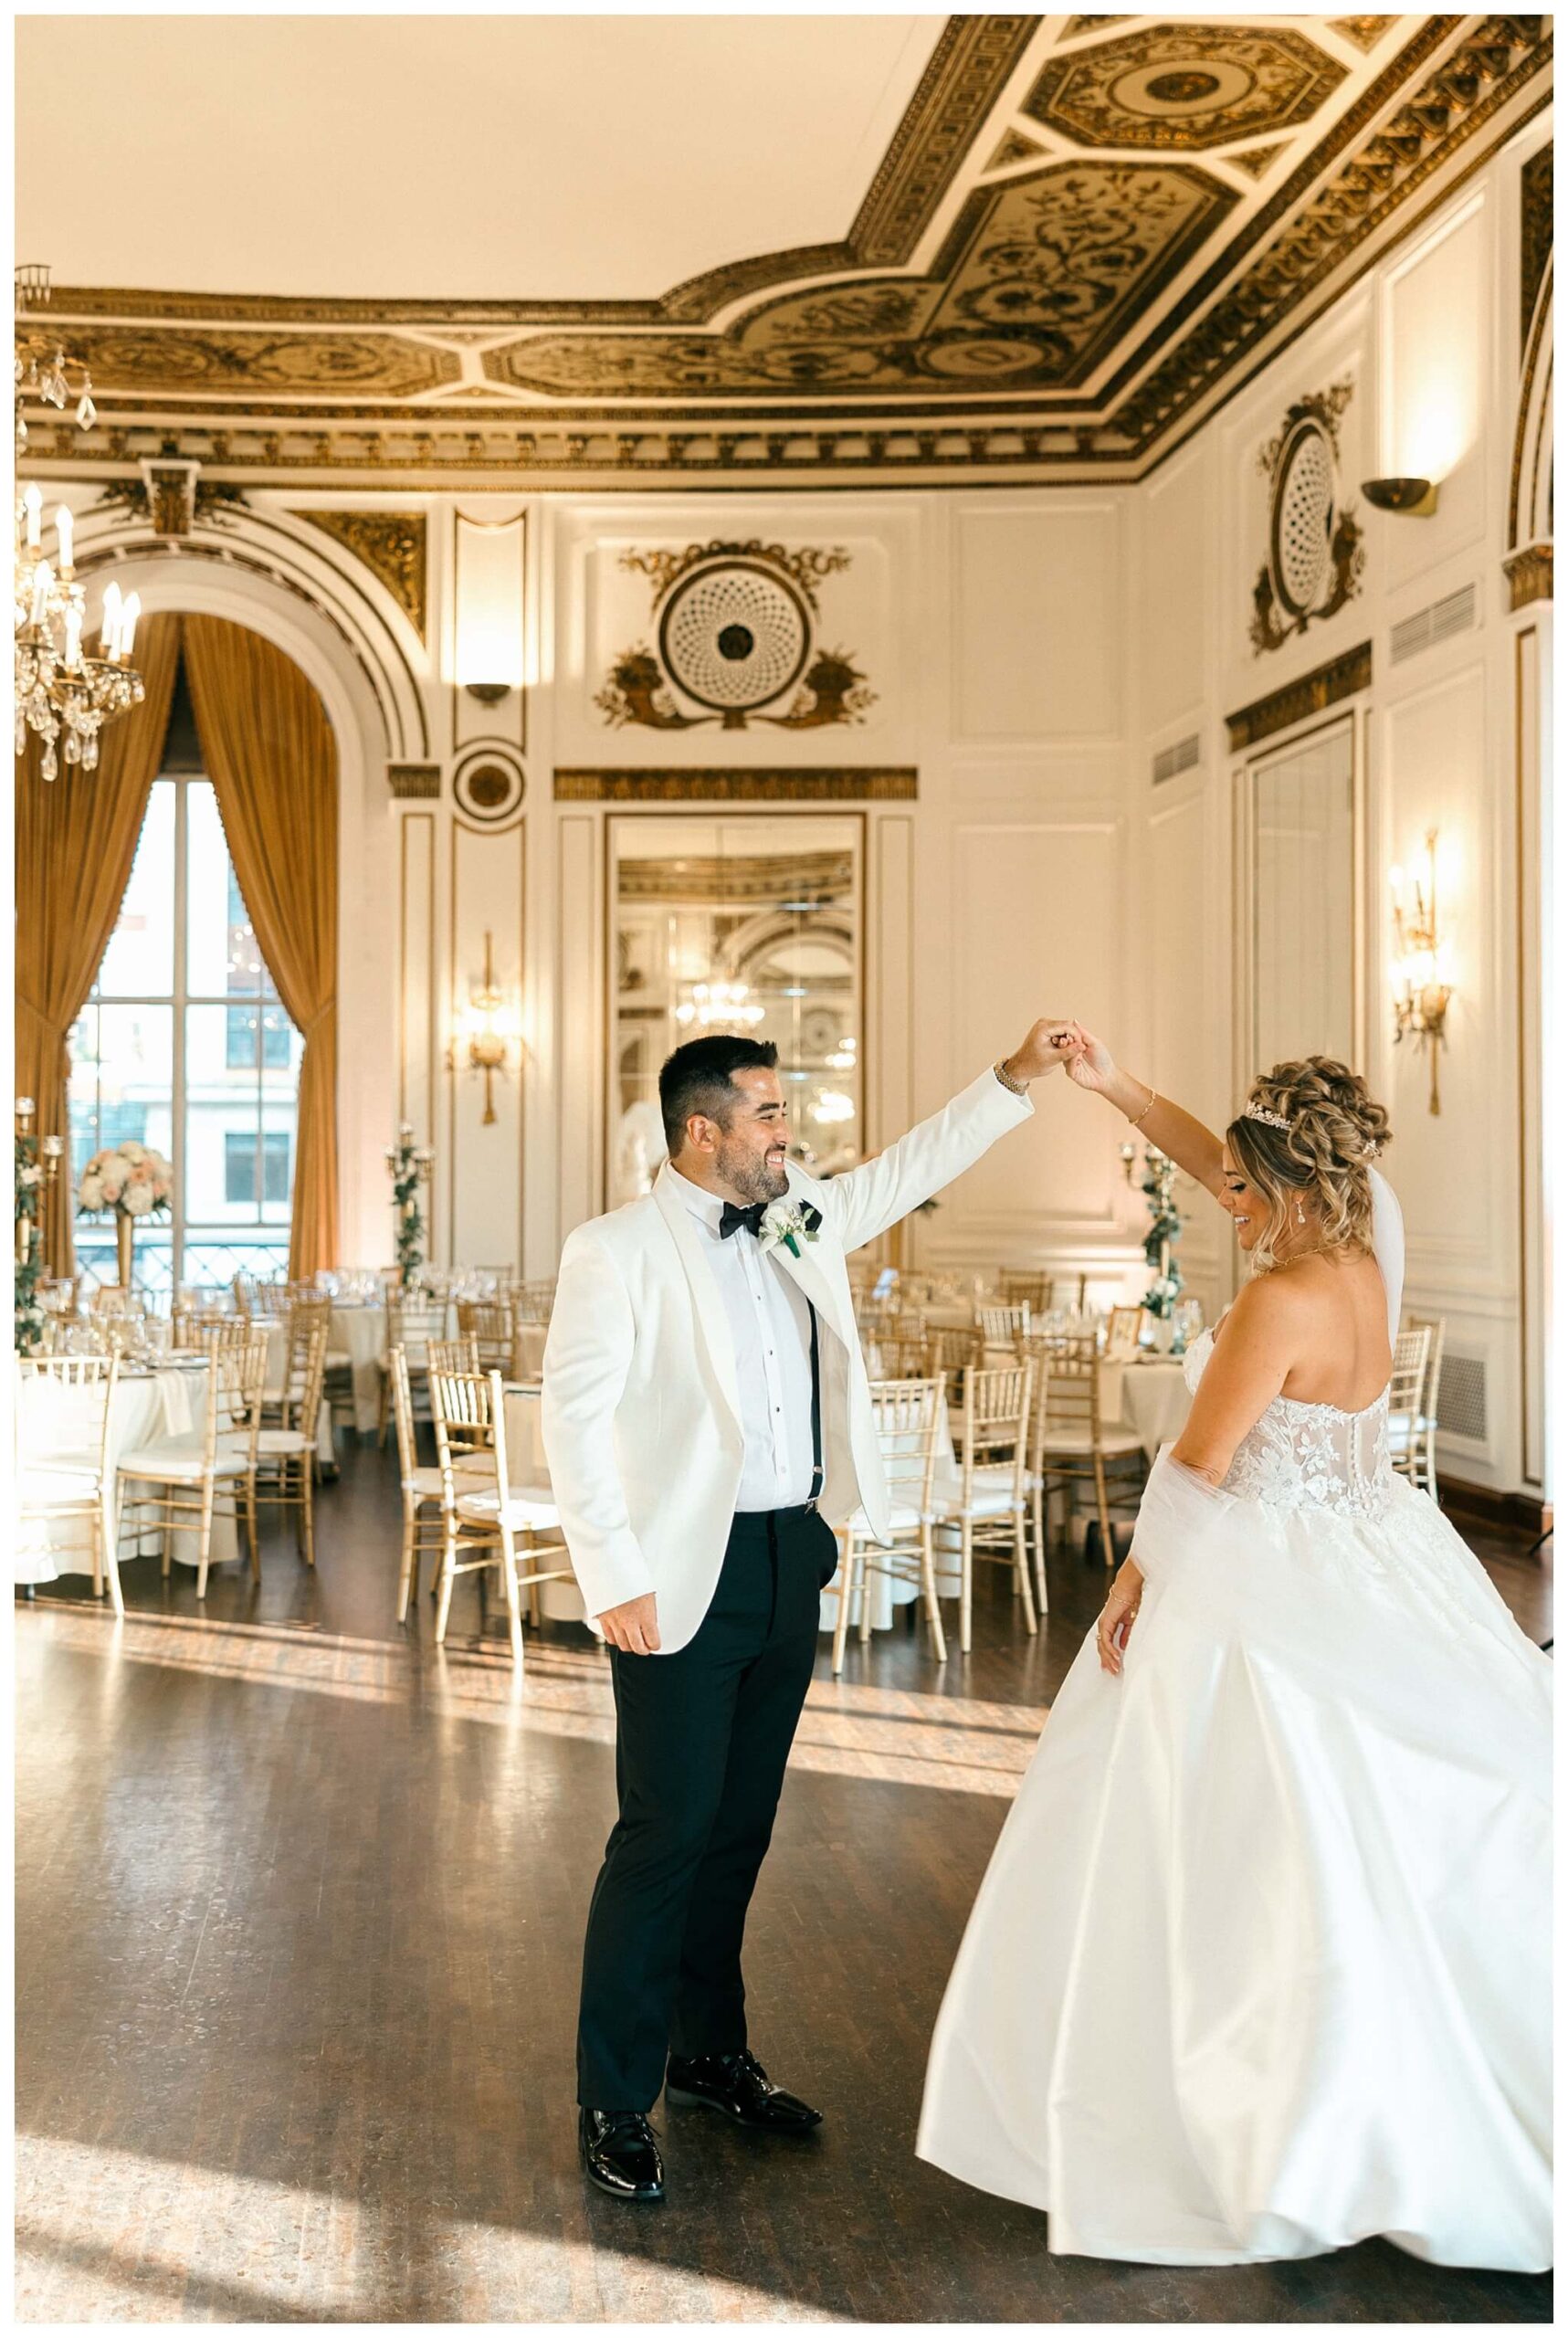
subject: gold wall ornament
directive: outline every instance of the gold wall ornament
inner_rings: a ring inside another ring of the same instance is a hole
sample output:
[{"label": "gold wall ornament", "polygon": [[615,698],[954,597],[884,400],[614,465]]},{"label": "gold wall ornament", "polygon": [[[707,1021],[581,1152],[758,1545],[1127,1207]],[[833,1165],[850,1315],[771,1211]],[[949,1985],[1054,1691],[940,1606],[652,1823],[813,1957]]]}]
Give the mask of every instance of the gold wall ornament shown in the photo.
[{"label": "gold wall ornament", "polygon": [[[202,478],[200,461],[170,460],[173,450],[167,444],[161,457],[142,458],[140,479],[110,480],[95,500],[92,510],[120,510],[160,536],[184,538],[199,524],[221,529],[231,524],[248,499],[239,484]],[[171,478],[154,480],[153,473],[173,473]],[[189,479],[188,493],[182,486],[182,473]]]},{"label": "gold wall ornament", "polygon": [[1326,19],[1329,29],[1341,35],[1364,53],[1370,53],[1398,22],[1397,17],[1386,16],[1346,16]]},{"label": "gold wall ornament", "polygon": [[1012,168],[1023,163],[1038,161],[1047,151],[1039,142],[1025,136],[1017,131],[1009,129],[994,153],[986,168],[988,172]]},{"label": "gold wall ornament", "polygon": [[341,544],[373,573],[406,616],[422,642],[426,637],[427,607],[427,524],[425,513],[316,509],[291,511],[287,516],[321,531]]},{"label": "gold wall ornament", "polygon": [[[797,547],[714,539],[704,544],[631,550],[621,554],[621,566],[650,577],[658,650],[638,642],[619,656],[593,702],[611,726],[680,731],[712,723],[735,732],[759,721],[795,731],[860,722],[877,699],[851,653],[822,648],[814,637],[821,581],[848,568],[850,555],[842,548]],[[784,711],[766,711],[793,692]]]},{"label": "gold wall ornament", "polygon": [[912,767],[840,767],[826,769],[778,768],[720,769],[556,768],[552,790],[556,802],[674,803],[711,802],[738,803],[908,802],[918,798],[918,771]]},{"label": "gold wall ornament", "polygon": [[1236,754],[1372,687],[1373,653],[1369,640],[1226,717],[1230,752]]},{"label": "gold wall ornament", "polygon": [[400,800],[420,800],[438,798],[441,793],[441,767],[438,764],[425,762],[390,762],[386,767],[388,787],[393,798]]},{"label": "gold wall ornament", "polygon": [[1520,228],[1521,272],[1520,345],[1522,353],[1528,342],[1538,297],[1553,245],[1553,145],[1550,140],[1525,161],[1520,174],[1521,224]]},{"label": "gold wall ornament", "polygon": [[1194,151],[1308,121],[1346,79],[1346,69],[1300,33],[1282,26],[1247,26],[1195,19],[1185,24],[1146,26],[1049,61],[1022,102],[1021,111],[1082,145]]},{"label": "gold wall ornament", "polygon": [[1254,586],[1249,639],[1256,656],[1276,650],[1313,623],[1331,618],[1358,592],[1366,555],[1359,521],[1342,501],[1338,466],[1340,422],[1354,387],[1348,379],[1294,403],[1288,410],[1280,431],[1259,452],[1258,468],[1270,480],[1268,553]]},{"label": "gold wall ornament", "polygon": [[489,929],[485,934],[484,973],[479,983],[471,985],[466,1008],[461,1013],[448,1049],[449,1069],[463,1067],[483,1077],[485,1102],[480,1125],[495,1125],[497,1119],[493,1097],[493,1080],[509,1073],[522,1052],[521,1016],[514,1003],[496,983],[493,966],[493,935]]},{"label": "gold wall ornament", "polygon": [[1553,546],[1550,543],[1533,543],[1508,555],[1503,565],[1510,590],[1510,609],[1516,610],[1542,599],[1549,600],[1554,597],[1553,574]]}]

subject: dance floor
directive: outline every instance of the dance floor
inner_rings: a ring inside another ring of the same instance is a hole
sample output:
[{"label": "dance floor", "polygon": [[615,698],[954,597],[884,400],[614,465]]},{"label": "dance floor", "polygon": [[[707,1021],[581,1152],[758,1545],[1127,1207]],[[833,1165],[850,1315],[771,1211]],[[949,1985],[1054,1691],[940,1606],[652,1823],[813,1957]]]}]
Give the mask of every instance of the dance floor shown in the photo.
[{"label": "dance floor", "polygon": [[[447,1650],[434,1648],[429,1598],[406,1636],[395,1627],[395,1469],[361,1448],[318,1505],[319,1571],[309,1576],[283,1532],[264,1543],[261,1590],[236,1565],[215,1573],[202,1616],[185,1570],[164,1586],[151,1558],[124,1570],[128,1618],[119,1632],[78,1576],[17,1605],[17,2316],[25,2322],[1547,2322],[1551,2280],[1431,2269],[1381,2242],[1296,2265],[1178,2271],[1049,2256],[1042,2217],[964,2189],[911,2156],[926,2042],[964,1917],[1048,1702],[1095,1607],[1103,1578],[1066,1550],[1054,1562],[1049,1628],[1026,1644],[999,1574],[978,1601],[975,1654],[938,1672],[900,1622],[831,1681],[826,1643],[750,1930],[752,2041],[774,2076],[826,2107],[826,2125],[805,2144],[767,2143],[700,2111],[658,2112],[671,2188],[662,2206],[629,2210],[586,2190],[575,2157],[572,2038],[582,1919],[613,1805],[611,1699],[604,1659],[579,1629],[529,1635],[526,1676],[514,1682],[496,1601],[459,1584]],[[1477,1540],[1525,1628],[1547,1637],[1550,1574],[1512,1542]]]}]

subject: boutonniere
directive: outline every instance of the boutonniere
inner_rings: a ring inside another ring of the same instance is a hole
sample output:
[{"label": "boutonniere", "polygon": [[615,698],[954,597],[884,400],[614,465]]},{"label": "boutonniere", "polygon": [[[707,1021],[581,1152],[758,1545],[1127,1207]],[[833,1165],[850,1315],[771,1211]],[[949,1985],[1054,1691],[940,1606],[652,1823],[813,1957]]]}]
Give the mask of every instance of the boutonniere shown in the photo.
[{"label": "boutonniere", "polygon": [[815,1242],[822,1222],[822,1213],[812,1205],[788,1204],[770,1208],[763,1219],[758,1247],[764,1251],[782,1244],[796,1258],[801,1256],[800,1241]]}]

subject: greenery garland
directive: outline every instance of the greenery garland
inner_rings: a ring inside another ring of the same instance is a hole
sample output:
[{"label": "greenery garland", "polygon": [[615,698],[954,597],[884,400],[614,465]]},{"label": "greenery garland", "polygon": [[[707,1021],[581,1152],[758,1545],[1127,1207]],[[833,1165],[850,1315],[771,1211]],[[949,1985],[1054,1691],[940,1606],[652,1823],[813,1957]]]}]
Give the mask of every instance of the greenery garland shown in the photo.
[{"label": "greenery garland", "polygon": [[1151,1225],[1142,1248],[1147,1264],[1154,1270],[1154,1277],[1142,1301],[1144,1311],[1159,1319],[1171,1318],[1185,1284],[1174,1254],[1184,1223],[1173,1201],[1174,1162],[1149,1147],[1145,1149],[1144,1174],[1140,1186],[1149,1204]]},{"label": "greenery garland", "polygon": [[41,1247],[37,1237],[43,1189],[43,1174],[37,1135],[17,1133],[15,1140],[15,1216],[16,1234],[14,1278],[14,1344],[17,1353],[33,1353],[43,1338],[45,1317],[36,1291],[44,1269]]}]

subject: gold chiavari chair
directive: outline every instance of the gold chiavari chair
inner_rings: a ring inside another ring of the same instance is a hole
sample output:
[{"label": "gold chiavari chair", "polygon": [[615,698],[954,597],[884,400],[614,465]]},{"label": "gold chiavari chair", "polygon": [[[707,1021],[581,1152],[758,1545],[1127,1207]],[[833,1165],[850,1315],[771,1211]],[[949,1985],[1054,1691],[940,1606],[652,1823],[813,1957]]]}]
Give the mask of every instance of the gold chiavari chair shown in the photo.
[{"label": "gold chiavari chair", "polygon": [[[1099,1364],[1090,1340],[1054,1347],[1047,1361],[1045,1381],[1037,1408],[1031,1470],[1037,1581],[1045,1582],[1045,1543],[1049,1531],[1051,1498],[1058,1491],[1064,1492],[1070,1523],[1076,1488],[1081,1484],[1093,1486],[1104,1563],[1109,1568],[1117,1563],[1110,1514],[1112,1499],[1109,1481],[1117,1481],[1116,1506],[1121,1507],[1141,1488],[1146,1459],[1138,1433],[1119,1424],[1105,1424],[1100,1417]],[[1120,1481],[1136,1472],[1138,1487],[1124,1490]]]},{"label": "gold chiavari chair", "polygon": [[163,1576],[170,1574],[173,1533],[184,1528],[198,1537],[197,1597],[205,1599],[215,1513],[247,1520],[253,1581],[260,1582],[256,1503],[257,1455],[266,1366],[266,1339],[258,1330],[237,1342],[209,1333],[203,1425],[195,1435],[170,1438],[121,1456],[119,1465],[121,1532],[163,1532]]},{"label": "gold chiavari chair", "polygon": [[1428,1319],[1406,1316],[1405,1330],[1430,1332],[1426,1377],[1417,1410],[1408,1420],[1391,1405],[1389,1430],[1391,1451],[1400,1468],[1399,1448],[1407,1445],[1415,1448],[1414,1465],[1408,1471],[1413,1482],[1431,1495],[1435,1502],[1438,1498],[1436,1461],[1437,1413],[1447,1329],[1446,1318]]},{"label": "gold chiavari chair", "polygon": [[121,1316],[133,1311],[139,1304],[136,1295],[132,1290],[116,1284],[98,1284],[89,1295],[87,1311],[93,1318]]},{"label": "gold chiavari chair", "polygon": [[983,1344],[986,1349],[1000,1348],[1012,1349],[1017,1338],[1028,1335],[1030,1329],[1030,1309],[1026,1302],[1004,1304],[980,1304],[976,1310],[976,1319]]},{"label": "gold chiavari chair", "polygon": [[447,1337],[448,1303],[445,1296],[430,1298],[422,1291],[391,1291],[387,1302],[387,1355],[381,1359],[382,1379],[377,1445],[384,1446],[389,1416],[389,1358],[391,1347],[400,1347],[404,1352],[411,1389],[422,1382],[428,1384],[429,1373],[428,1350],[430,1341]]},{"label": "gold chiavari chair", "polygon": [[982,1337],[977,1326],[956,1327],[937,1326],[928,1334],[925,1368],[927,1374],[942,1379],[949,1401],[955,1405],[962,1401],[962,1380],[964,1370],[982,1362]]},{"label": "gold chiavari chair", "polygon": [[[85,1400],[85,1418],[72,1424],[73,1449],[66,1455],[18,1456],[16,1480],[17,1522],[43,1524],[57,1537],[62,1529],[82,1528],[90,1555],[94,1598],[101,1596],[106,1574],[113,1611],[121,1617],[125,1613],[113,1526],[113,1477],[110,1463],[111,1426],[120,1370],[120,1357],[113,1353],[101,1356],[47,1356],[22,1360],[23,1375],[47,1380],[58,1388],[92,1392]],[[68,1547],[80,1537],[71,1534],[65,1537]]]},{"label": "gold chiavari chair", "polygon": [[556,1285],[553,1279],[520,1281],[513,1287],[512,1297],[514,1311],[518,1322],[548,1324],[552,1312]]},{"label": "gold chiavari chair", "polygon": [[1401,1330],[1394,1343],[1393,1367],[1388,1387],[1388,1427],[1390,1457],[1394,1469],[1415,1485],[1422,1485],[1426,1442],[1424,1406],[1433,1341],[1433,1324],[1426,1322]]},{"label": "gold chiavari chair", "polygon": [[[523,1661],[520,1591],[572,1576],[570,1564],[541,1570],[534,1563],[541,1557],[567,1556],[563,1540],[540,1544],[538,1536],[559,1529],[559,1511],[547,1491],[516,1488],[510,1483],[506,1444],[504,1393],[500,1373],[452,1374],[430,1373],[431,1402],[442,1480],[443,1536],[436,1633],[437,1644],[444,1643],[454,1582],[458,1574],[500,1565],[507,1605],[510,1643],[514,1664]],[[528,1572],[519,1574],[519,1538],[526,1538]],[[475,1482],[488,1461],[489,1475],[482,1483]]]},{"label": "gold chiavari chair", "polygon": [[1003,1269],[998,1277],[998,1290],[1001,1301],[1005,1304],[1025,1304],[1036,1314],[1046,1313],[1052,1306],[1053,1280],[1047,1272]]},{"label": "gold chiavari chair", "polygon": [[278,1417],[260,1428],[257,1449],[257,1491],[260,1500],[295,1511],[296,1540],[308,1565],[314,1569],[313,1497],[318,1453],[317,1443],[329,1331],[327,1311],[307,1305],[295,1305],[287,1316],[282,1382],[273,1399]]},{"label": "gold chiavari chair", "polygon": [[[246,1311],[254,1319],[279,1318],[285,1314],[289,1301],[290,1286],[285,1279],[250,1279],[245,1300]],[[237,1301],[239,1294],[237,1283],[236,1297]]]},{"label": "gold chiavari chair", "polygon": [[926,1376],[928,1341],[924,1331],[913,1333],[894,1330],[878,1331],[866,1341],[867,1369],[873,1380],[900,1382],[922,1379]]},{"label": "gold chiavari chair", "polygon": [[[433,1339],[427,1342],[426,1351],[429,1372],[477,1374],[481,1371],[478,1340],[469,1334],[451,1339]],[[405,1363],[403,1376],[408,1378]]]},{"label": "gold chiavari chair", "polygon": [[1011,1567],[1016,1595],[1022,1600],[1026,1630],[1033,1637],[1038,1629],[1027,1564],[1026,1519],[1028,1492],[1029,1433],[1034,1387],[1033,1362],[994,1367],[969,1365],[963,1376],[962,1492],[959,1504],[945,1511],[943,1525],[958,1527],[960,1542],[960,1648],[967,1655],[972,1644],[973,1566],[976,1556],[996,1561]]},{"label": "gold chiavari chair", "polygon": [[458,1300],[456,1310],[458,1333],[473,1340],[478,1348],[481,1370],[511,1371],[513,1339],[513,1311],[508,1298],[489,1300]]},{"label": "gold chiavari chair", "polygon": [[[447,1532],[443,1503],[447,1480],[440,1467],[419,1464],[411,1391],[404,1352],[399,1346],[389,1353],[393,1407],[399,1459],[403,1520],[396,1620],[405,1622],[411,1597],[417,1601],[421,1558],[427,1553],[436,1563],[437,1573]],[[437,1374],[449,1368],[437,1359],[437,1349],[463,1343],[431,1343],[430,1370]],[[438,1585],[433,1575],[432,1596]],[[452,1368],[465,1372],[466,1364]]]},{"label": "gold chiavari chair", "polygon": [[890,1541],[886,1545],[874,1539],[864,1511],[858,1511],[839,1532],[840,1553],[833,1657],[833,1673],[842,1672],[849,1620],[856,1598],[859,1600],[858,1635],[863,1645],[870,1637],[870,1575],[918,1583],[937,1661],[945,1662],[947,1651],[936,1587],[932,1538],[934,1522],[932,1487],[941,1431],[942,1386],[939,1378],[872,1381],[869,1393],[888,1492]]}]

